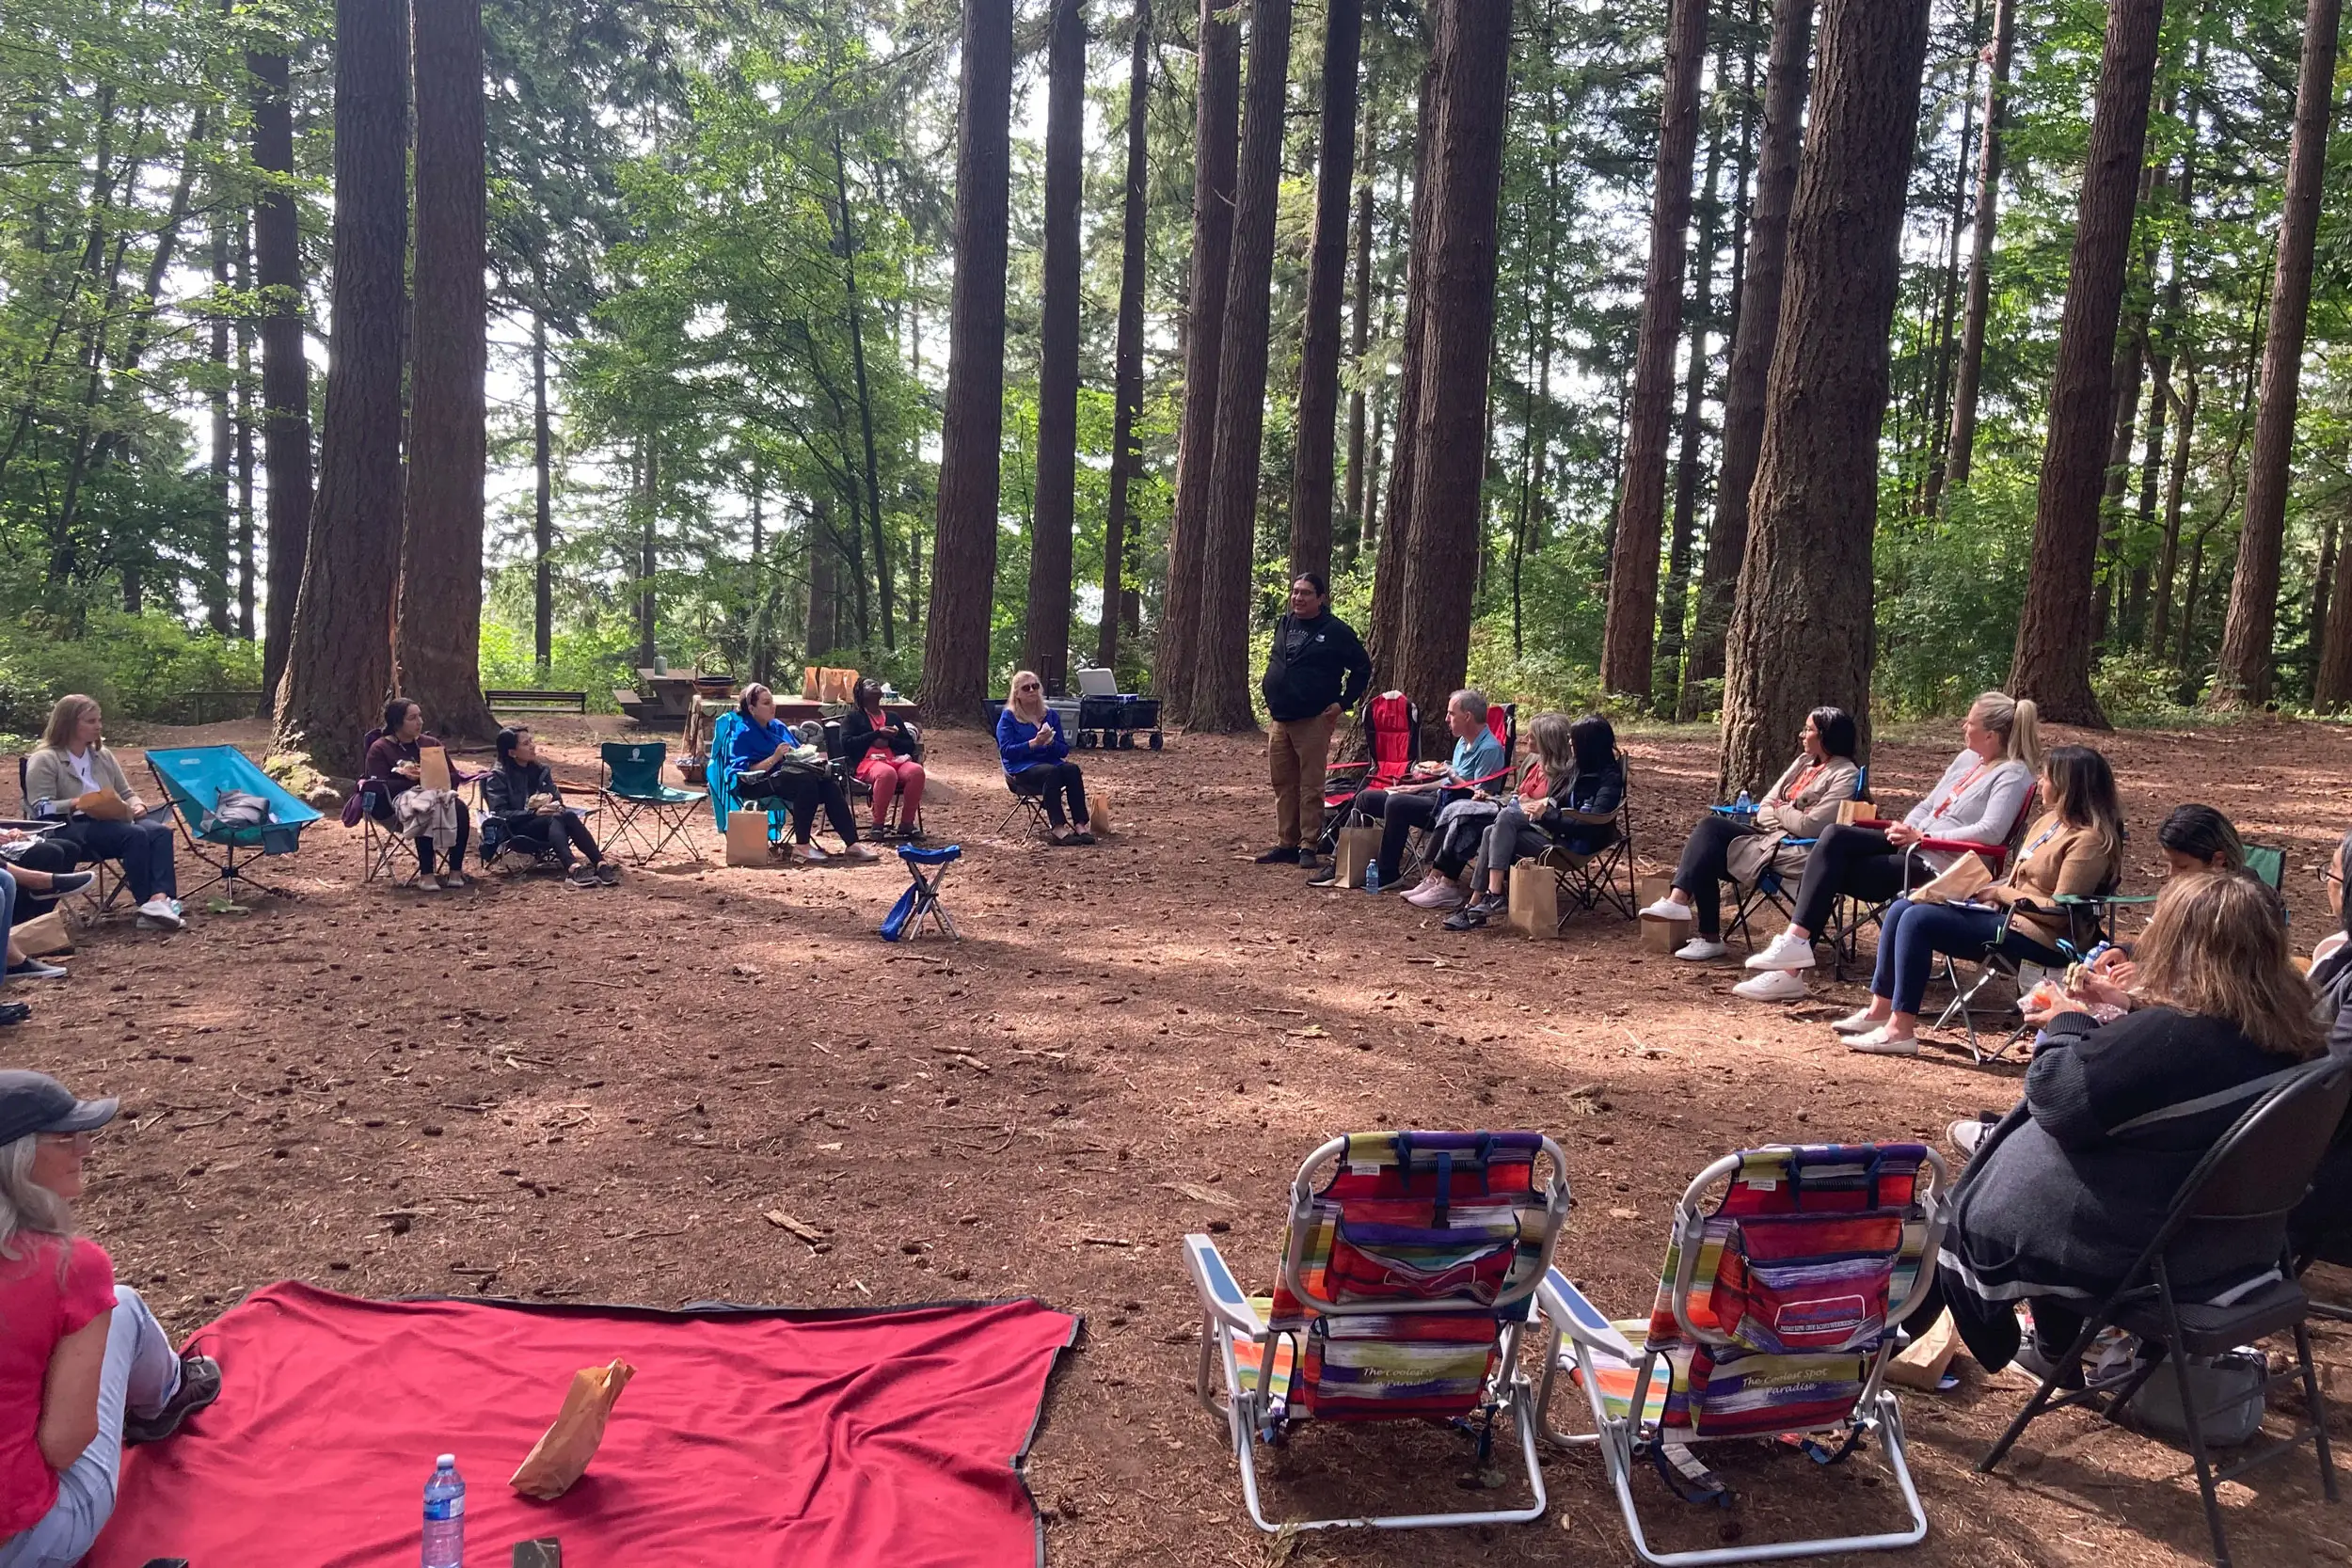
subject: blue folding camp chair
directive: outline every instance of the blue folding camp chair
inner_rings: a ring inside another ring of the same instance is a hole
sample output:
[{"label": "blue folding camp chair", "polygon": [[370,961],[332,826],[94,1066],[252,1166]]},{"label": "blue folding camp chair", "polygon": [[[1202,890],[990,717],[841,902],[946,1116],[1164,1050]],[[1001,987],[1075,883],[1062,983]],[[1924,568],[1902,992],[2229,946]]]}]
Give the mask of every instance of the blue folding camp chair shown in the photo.
[{"label": "blue folding camp chair", "polygon": [[948,870],[961,854],[959,844],[927,847],[900,844],[896,850],[910,872],[911,883],[885,917],[879,933],[888,942],[910,942],[917,940],[927,920],[952,941],[960,941],[960,934],[940,899]]},{"label": "blue folding camp chair", "polygon": [[672,787],[660,779],[667,743],[652,742],[606,742],[599,748],[606,777],[599,788],[600,799],[612,814],[611,835],[600,847],[609,855],[617,847],[642,867],[675,842],[691,856],[695,852],[690,834],[692,812],[707,799],[705,791]]},{"label": "blue folding camp chair", "polygon": [[[189,851],[215,874],[185,893],[188,897],[220,885],[223,897],[235,902],[241,882],[262,895],[284,897],[288,894],[251,878],[245,869],[257,858],[295,853],[303,828],[320,819],[321,814],[284,789],[234,746],[149,750],[146,759],[174,815]],[[259,822],[245,821],[232,800],[224,810],[224,795],[258,797],[263,816]]]},{"label": "blue folding camp chair", "polygon": [[[1780,869],[1768,863],[1752,885],[1732,884],[1740,891],[1733,917],[1724,927],[1725,936],[1744,935],[1752,951],[1756,944],[1751,917],[1759,908],[1770,907],[1787,918],[1793,918],[1793,891]],[[1868,766],[1859,766],[1852,799],[1857,801],[1868,800]],[[1755,813],[1740,814],[1732,806],[1719,805],[1708,808],[1716,815],[1752,820]],[[1781,847],[1811,848],[1819,839],[1784,838]]]}]

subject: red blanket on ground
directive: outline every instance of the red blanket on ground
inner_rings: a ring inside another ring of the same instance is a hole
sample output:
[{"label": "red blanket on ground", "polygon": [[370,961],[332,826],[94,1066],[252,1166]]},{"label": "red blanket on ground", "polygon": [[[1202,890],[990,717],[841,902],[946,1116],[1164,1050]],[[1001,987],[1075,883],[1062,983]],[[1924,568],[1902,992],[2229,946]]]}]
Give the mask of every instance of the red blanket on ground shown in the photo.
[{"label": "red blanket on ground", "polygon": [[[169,1441],[128,1453],[119,1504],[86,1568],[138,1568],[155,1557],[185,1557],[199,1568],[406,1568],[418,1561],[422,1489],[437,1453],[453,1450],[467,1483],[469,1568],[505,1568],[514,1543],[549,1534],[561,1538],[566,1568],[1014,1568],[1041,1559],[1035,1509],[1018,1471],[1057,1354],[1073,1340],[1079,1320],[1032,1301],[859,1310],[668,1312],[628,1307],[526,1307],[471,1302],[377,1303],[284,1282],[261,1290],[191,1339],[224,1366],[223,1395]],[[574,1371],[617,1356],[637,1367],[586,1477],[552,1504],[519,1497],[505,1482],[555,1415]]]}]

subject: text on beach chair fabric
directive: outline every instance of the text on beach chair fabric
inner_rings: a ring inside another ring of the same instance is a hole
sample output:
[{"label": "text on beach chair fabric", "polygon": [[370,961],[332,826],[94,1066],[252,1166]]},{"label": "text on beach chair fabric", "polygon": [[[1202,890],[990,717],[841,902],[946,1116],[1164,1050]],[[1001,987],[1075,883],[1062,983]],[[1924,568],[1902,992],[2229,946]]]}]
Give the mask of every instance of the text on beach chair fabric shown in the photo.
[{"label": "text on beach chair fabric", "polygon": [[1645,1346],[1673,1368],[1663,1423],[1703,1435],[1802,1432],[1835,1423],[1853,1409],[1890,1325],[1886,1308],[1911,1293],[1929,1230],[1914,1201],[1926,1151],[1920,1145],[1767,1148],[1746,1152],[1722,1200],[1701,1224],[1682,1318],[1675,1310],[1677,1281],[1683,1278],[1685,1236],[1670,1243]]}]

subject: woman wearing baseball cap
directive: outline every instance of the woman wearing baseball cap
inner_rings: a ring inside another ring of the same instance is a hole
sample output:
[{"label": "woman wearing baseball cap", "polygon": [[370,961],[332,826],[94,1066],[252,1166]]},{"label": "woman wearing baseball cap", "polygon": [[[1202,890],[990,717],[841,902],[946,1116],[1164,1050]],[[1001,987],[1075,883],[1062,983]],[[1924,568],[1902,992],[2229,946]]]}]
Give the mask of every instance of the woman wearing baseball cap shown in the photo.
[{"label": "woman wearing baseball cap", "polygon": [[83,1165],[95,1135],[117,1114],[117,1100],[81,1101],[55,1078],[24,1069],[0,1069],[0,1321],[9,1327],[0,1338],[0,1568],[68,1568],[90,1548],[114,1506],[124,1443],[160,1440],[219,1395],[220,1367],[207,1356],[175,1356],[167,1334],[135,1291],[116,1283],[105,1251],[76,1234],[71,1204],[84,1190]]}]

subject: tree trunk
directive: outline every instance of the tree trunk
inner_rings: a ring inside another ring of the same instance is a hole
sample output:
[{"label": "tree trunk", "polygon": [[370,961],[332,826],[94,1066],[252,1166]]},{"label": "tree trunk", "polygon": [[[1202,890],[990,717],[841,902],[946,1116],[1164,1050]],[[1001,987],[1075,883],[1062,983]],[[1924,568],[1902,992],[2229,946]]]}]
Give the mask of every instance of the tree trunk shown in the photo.
[{"label": "tree trunk", "polygon": [[641,668],[653,666],[659,656],[658,546],[660,509],[660,480],[659,448],[654,436],[641,436],[639,518],[640,529],[636,606],[639,642],[636,661]]},{"label": "tree trunk", "polygon": [[2352,700],[2352,537],[2341,541],[2336,557],[2330,596],[2331,610],[2325,626],[2320,657],[2314,678],[2314,705],[2322,713],[2341,712]]},{"label": "tree trunk", "polygon": [[1348,362],[1357,369],[1348,400],[1348,436],[1344,508],[1346,527],[1343,551],[1344,563],[1352,566],[1368,537],[1365,519],[1368,400],[1361,379],[1369,348],[1373,288],[1373,265],[1375,119],[1369,109],[1364,115],[1357,198],[1354,269],[1354,301],[1351,313]]},{"label": "tree trunk", "polygon": [[354,775],[362,762],[359,741],[391,686],[391,618],[400,561],[404,483],[401,454],[407,221],[406,160],[409,43],[406,0],[338,0],[336,11],[333,261],[329,363],[320,456],[320,481],[275,721],[275,750],[306,755],[324,772]]},{"label": "tree trunk", "polygon": [[487,742],[498,733],[480,683],[485,448],[486,304],[485,291],[486,189],[481,0],[415,0],[416,216],[414,287],[426,309],[416,313],[412,335],[409,473],[394,652],[400,689],[421,705],[442,739]]},{"label": "tree trunk", "polygon": [[751,479],[750,618],[747,638],[747,662],[750,680],[773,686],[773,661],[771,639],[771,576],[767,560],[764,508],[765,491],[764,474],[755,463]]},{"label": "tree trunk", "polygon": [[1413,188],[1406,255],[1406,307],[1384,513],[1378,531],[1368,651],[1375,666],[1375,685],[1394,685],[1405,630],[1406,566],[1413,528],[1413,494],[1420,446],[1419,423],[1423,369],[1423,339],[1428,309],[1428,236],[1432,233],[1435,165],[1431,150],[1437,138],[1438,96],[1434,55],[1424,67],[1420,85],[1414,149]]},{"label": "tree trunk", "polygon": [[1769,53],[1763,120],[1738,323],[1725,380],[1721,465],[1690,653],[1686,660],[1681,718],[1696,719],[1705,684],[1723,673],[1725,633],[1748,541],[1751,494],[1765,425],[1767,382],[1779,338],[1791,205],[1798,181],[1809,70],[1814,9],[1812,0],[1776,0]]},{"label": "tree trunk", "polygon": [[2121,560],[2123,501],[2130,476],[2130,458],[2137,432],[2146,323],[2144,317],[2125,324],[2112,371],[2114,386],[2114,422],[2101,501],[2100,564],[2093,590],[2091,639],[2094,648],[2106,646],[2111,620],[2111,609]]},{"label": "tree trunk", "polygon": [[2194,362],[2186,370],[2187,390],[2178,401],[2179,420],[2164,500],[2164,530],[2154,584],[2155,596],[2147,652],[2160,660],[2168,655],[2170,645],[2171,621],[2185,490],[2200,395]]},{"label": "tree trunk", "polygon": [[1038,673],[1048,694],[1061,695],[1068,690],[1079,371],[1080,235],[1087,37],[1081,0],[1052,0],[1048,17],[1048,112],[1045,132],[1042,294],[1039,329],[1040,359],[1035,474],[1024,666]]},{"label": "tree trunk", "polygon": [[1309,246],[1307,289],[1296,408],[1291,516],[1290,572],[1329,573],[1333,530],[1332,515],[1341,344],[1341,316],[1347,285],[1348,238],[1362,21],[1361,0],[1329,0],[1322,56],[1323,93],[1313,225]]},{"label": "tree trunk", "polygon": [[2312,662],[2312,689],[2316,690],[2317,667],[2325,646],[2338,548],[2338,518],[2330,516],[2325,520],[2322,551],[2313,581],[2312,609],[2308,642]]},{"label": "tree trunk", "polygon": [[2113,0],[2107,24],[2049,402],[2048,436],[2041,473],[2032,556],[2010,682],[2012,694],[2036,701],[2045,721],[2108,727],[2090,685],[2092,621],[2089,613],[2101,526],[2100,510],[2112,433],[2113,360],[2141,175],[2163,0]]},{"label": "tree trunk", "polygon": [[1226,733],[1255,727],[1248,649],[1269,343],[1270,297],[1291,32],[1291,0],[1252,0],[1248,85],[1238,171],[1230,274],[1226,296],[1210,499],[1189,728]]},{"label": "tree trunk", "polygon": [[[310,401],[297,214],[292,191],[275,181],[256,197],[254,211],[256,280],[261,292],[264,467],[266,471],[266,546],[268,565],[263,625],[263,715],[275,716],[303,577],[312,502]],[[251,78],[252,151],[257,167],[283,181],[293,173],[293,143],[288,61],[284,55],[254,53],[246,57]]]},{"label": "tree trunk", "polygon": [[551,662],[552,606],[551,429],[548,391],[546,323],[544,313],[544,279],[532,310],[532,441],[534,485],[533,526],[533,617],[534,658],[541,679],[547,678]]},{"label": "tree trunk", "polygon": [[[837,120],[832,133],[847,325],[851,348],[853,387],[858,407],[866,506],[874,553],[881,628],[884,650],[896,652],[894,588],[881,489],[873,409],[863,333],[864,305],[857,276],[858,235],[850,207],[842,132]],[[861,616],[861,638],[867,629]],[[1078,43],[1083,59],[1083,31]]]},{"label": "tree trunk", "polygon": [[[254,503],[253,385],[252,365],[253,330],[249,313],[241,312],[236,327],[235,459],[237,473],[237,553],[238,562],[236,634],[247,643],[255,640],[258,587]],[[238,288],[248,296],[255,286],[250,224],[241,214],[237,227]]]},{"label": "tree trunk", "polygon": [[2210,706],[2265,704],[2272,694],[2272,651],[2280,574],[2280,557],[2320,207],[2337,62],[2343,0],[2309,0],[2264,364],[2261,399],[2249,472],[2245,513]]},{"label": "tree trunk", "polygon": [[1675,359],[1681,323],[1693,168],[1708,32],[1708,0],[1671,0],[1661,130],[1655,170],[1646,278],[1635,350],[1633,387],[1613,538],[1599,676],[1604,690],[1647,701],[1651,694],[1652,638],[1658,608],[1659,557],[1666,500],[1667,452],[1673,412]]},{"label": "tree trunk", "polygon": [[963,25],[949,361],[933,548],[933,580],[925,645],[923,704],[926,720],[933,725],[963,726],[982,723],[984,697],[993,678],[990,635],[995,576],[1003,409],[1009,210],[1012,0],[966,0]]},{"label": "tree trunk", "polygon": [[807,533],[807,562],[808,602],[804,662],[816,663],[839,645],[837,568],[838,553],[833,539],[833,497],[821,492],[815,498]]},{"label": "tree trunk", "polygon": [[1782,329],[1767,388],[1765,425],[1752,502],[1752,525],[1727,642],[1720,786],[1726,796],[1766,782],[1812,706],[1836,703],[1867,723],[1873,611],[1871,544],[1876,511],[1879,436],[1889,393],[1889,335],[1897,302],[1904,198],[1914,150],[1928,30],[1929,0],[1825,0],[1820,27],[1820,83],[1790,214]]},{"label": "tree trunk", "polygon": [[1669,538],[1667,578],[1658,610],[1659,633],[1654,663],[1656,687],[1652,702],[1657,712],[1674,712],[1679,689],[1692,538],[1702,464],[1703,407],[1709,362],[1708,341],[1714,322],[1712,297],[1714,255],[1720,245],[1721,200],[1719,187],[1724,130],[1719,119],[1710,135],[1708,151],[1700,187],[1699,251],[1692,261],[1690,337]]},{"label": "tree trunk", "polygon": [[[2137,501],[2137,535],[2143,542],[2156,534],[2169,404],[2169,361],[2161,348],[2155,348],[2151,360],[2149,409]],[[2119,640],[2127,649],[2140,646],[2145,636],[2151,571],[2143,559],[2131,567]]]},{"label": "tree trunk", "polygon": [[1441,727],[1447,696],[1465,677],[1475,587],[1467,564],[1478,558],[1487,448],[1486,409],[1497,280],[1497,236],[1511,26],[1510,0],[1441,0],[1432,61],[1438,105],[1428,228],[1415,239],[1427,259],[1422,377],[1403,599],[1413,610],[1403,622],[1396,658],[1396,684],[1420,705],[1425,727]]},{"label": "tree trunk", "polygon": [[206,519],[204,564],[200,585],[208,630],[226,638],[234,629],[230,617],[231,494],[233,429],[230,414],[230,319],[219,297],[227,295],[231,284],[228,226],[230,214],[225,203],[211,215],[209,243],[211,272],[216,298],[210,314],[210,357],[215,377],[207,392],[210,419],[210,506]]},{"label": "tree trunk", "polygon": [[1991,70],[1985,96],[1971,238],[1971,259],[1954,383],[1952,416],[1944,483],[1952,488],[1967,484],[1971,474],[1984,343],[1990,303],[1990,263],[1996,231],[2004,142],[2007,88],[2013,51],[2015,0],[1994,0]]},{"label": "tree trunk", "polygon": [[[1961,232],[1970,194],[1963,157],[1973,129],[1977,71],[1981,56],[1972,55],[1967,65],[1960,147],[1963,156],[1955,162],[1947,246],[1934,325],[1934,351],[1931,357],[1927,429],[1928,449],[1919,511],[1931,516],[1936,512],[1945,477],[1945,447],[1948,427],[1947,397],[1950,388],[1955,329],[1954,315],[1959,296]],[[1973,45],[1984,32],[1986,0],[1977,0],[1969,40]]]},{"label": "tree trunk", "polygon": [[1162,699],[1164,722],[1189,723],[1199,644],[1218,390],[1232,246],[1239,136],[1240,65],[1238,27],[1219,0],[1201,0],[1199,16],[1191,273],[1184,335],[1184,370],[1175,490],[1168,546],[1168,572],[1154,658],[1154,690]]},{"label": "tree trunk", "polygon": [[1130,528],[1130,489],[1140,466],[1140,446],[1136,432],[1143,398],[1144,285],[1148,245],[1148,196],[1147,123],[1151,66],[1151,0],[1136,0],[1128,102],[1120,278],[1115,353],[1115,421],[1104,550],[1103,601],[1097,637],[1096,664],[1115,669],[1130,579],[1124,571]]}]

